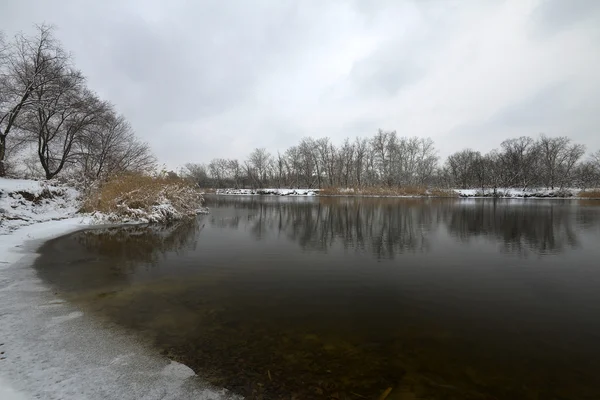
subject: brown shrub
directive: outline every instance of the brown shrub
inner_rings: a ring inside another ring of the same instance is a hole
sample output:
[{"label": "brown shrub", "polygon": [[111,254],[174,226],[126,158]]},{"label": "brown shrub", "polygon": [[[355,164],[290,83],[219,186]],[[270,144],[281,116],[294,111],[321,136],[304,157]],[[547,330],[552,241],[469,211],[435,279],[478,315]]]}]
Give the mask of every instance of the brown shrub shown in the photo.
[{"label": "brown shrub", "polygon": [[431,189],[429,192],[429,196],[432,197],[459,197],[459,195],[456,191],[452,190],[444,189]]},{"label": "brown shrub", "polygon": [[203,199],[197,187],[193,184],[183,179],[169,176],[165,177],[155,177],[139,174],[126,174],[116,176],[100,184],[91,190],[84,200],[82,210],[84,212],[99,212],[105,214],[112,220],[147,220],[153,222],[161,222],[192,217],[197,214],[197,210],[203,204]]},{"label": "brown shrub", "polygon": [[579,192],[578,197],[589,199],[600,199],[600,189],[590,189],[592,190],[587,190]]}]

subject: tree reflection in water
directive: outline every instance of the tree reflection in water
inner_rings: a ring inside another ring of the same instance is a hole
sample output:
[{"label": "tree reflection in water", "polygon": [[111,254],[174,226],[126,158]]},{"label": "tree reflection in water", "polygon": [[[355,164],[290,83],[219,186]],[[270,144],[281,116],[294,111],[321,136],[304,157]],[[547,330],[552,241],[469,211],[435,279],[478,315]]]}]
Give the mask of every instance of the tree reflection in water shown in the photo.
[{"label": "tree reflection in water", "polygon": [[87,230],[75,236],[76,240],[91,253],[107,255],[127,263],[136,264],[141,263],[156,264],[166,252],[177,252],[195,249],[197,242],[197,234],[200,228],[198,221],[194,220],[165,226],[153,225],[136,225]]},{"label": "tree reflection in water", "polygon": [[345,248],[372,254],[379,259],[393,259],[397,254],[409,253],[428,252],[432,247],[431,234],[441,229],[459,241],[467,241],[481,237],[499,245],[499,251],[521,255],[557,253],[580,246],[575,225],[594,230],[598,225],[598,214],[593,208],[573,202],[528,200],[417,199],[361,198],[322,198],[309,201],[302,199],[254,198],[217,198],[212,200],[216,208],[225,207],[243,208],[252,211],[245,218],[211,216],[210,223],[214,226],[239,229],[242,223],[259,240],[266,239],[268,231],[283,234],[306,250],[327,251],[339,243]]},{"label": "tree reflection in water", "polygon": [[[60,238],[47,242],[39,251],[48,255],[44,263],[44,268],[38,268],[37,272],[42,279],[58,286],[61,291],[69,291],[75,293],[79,291],[89,292],[113,286],[122,287],[130,285],[132,276],[139,272],[141,265],[150,268],[158,265],[167,253],[173,252],[177,254],[196,248],[200,227],[196,220],[167,226],[137,225],[92,229],[74,233],[67,238]],[[78,269],[85,263],[85,274]],[[85,285],[80,281],[83,273],[85,277]],[[65,256],[69,261],[65,263]]]},{"label": "tree reflection in water", "polygon": [[[141,226],[84,231],[47,243],[36,263],[38,274],[58,292],[87,310],[141,334],[164,354],[193,368],[207,381],[255,399],[349,399],[378,398],[389,387],[394,388],[388,398],[428,398],[456,400],[538,398],[599,398],[600,355],[597,288],[600,280],[597,268],[600,207],[595,203],[551,201],[428,199],[226,197],[208,197],[211,213],[192,223],[164,228]],[[547,255],[518,260],[516,264],[531,268],[497,268],[509,264],[514,255]]]}]

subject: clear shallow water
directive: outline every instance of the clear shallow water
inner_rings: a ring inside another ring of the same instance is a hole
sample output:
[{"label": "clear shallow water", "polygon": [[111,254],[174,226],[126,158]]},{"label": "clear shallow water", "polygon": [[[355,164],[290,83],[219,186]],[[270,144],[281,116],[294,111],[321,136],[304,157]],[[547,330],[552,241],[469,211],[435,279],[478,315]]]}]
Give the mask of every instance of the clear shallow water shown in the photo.
[{"label": "clear shallow water", "polygon": [[491,200],[336,198],[209,197],[210,214],[192,223],[163,229],[143,227],[115,228],[80,232],[46,243],[36,264],[39,275],[59,293],[91,313],[134,330],[163,353],[186,364],[210,382],[253,399],[377,399],[390,387],[389,399],[600,399],[600,218],[600,202],[524,200]]}]

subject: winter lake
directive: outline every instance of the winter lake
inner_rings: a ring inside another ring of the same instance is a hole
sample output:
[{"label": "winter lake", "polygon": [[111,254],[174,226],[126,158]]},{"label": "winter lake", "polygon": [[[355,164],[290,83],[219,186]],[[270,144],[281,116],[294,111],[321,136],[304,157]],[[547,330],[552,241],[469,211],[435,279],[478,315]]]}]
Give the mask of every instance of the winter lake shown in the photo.
[{"label": "winter lake", "polygon": [[34,268],[56,293],[77,305],[87,314],[129,329],[160,352],[193,368],[203,380],[253,399],[515,399],[600,399],[600,201],[358,198],[305,198],[258,196],[211,196],[206,199],[211,214],[199,216],[195,222],[165,228],[131,227],[87,230],[50,241],[42,247]]}]

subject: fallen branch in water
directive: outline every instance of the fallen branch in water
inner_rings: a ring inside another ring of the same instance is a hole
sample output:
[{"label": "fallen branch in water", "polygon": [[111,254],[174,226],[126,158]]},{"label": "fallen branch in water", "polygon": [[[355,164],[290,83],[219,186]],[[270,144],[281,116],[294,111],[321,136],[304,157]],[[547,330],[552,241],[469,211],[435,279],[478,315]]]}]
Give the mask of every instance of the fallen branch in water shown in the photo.
[{"label": "fallen branch in water", "polygon": [[380,395],[379,400],[385,400],[389,395],[392,391],[392,387],[389,387]]}]

